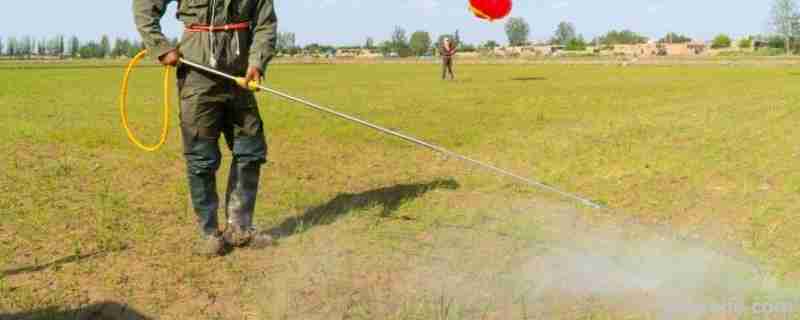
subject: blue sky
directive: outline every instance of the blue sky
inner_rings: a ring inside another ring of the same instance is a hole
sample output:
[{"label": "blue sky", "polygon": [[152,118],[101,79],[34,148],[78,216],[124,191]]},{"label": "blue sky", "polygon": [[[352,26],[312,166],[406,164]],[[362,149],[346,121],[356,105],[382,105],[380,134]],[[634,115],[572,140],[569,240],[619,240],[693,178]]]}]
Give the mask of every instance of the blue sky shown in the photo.
[{"label": "blue sky", "polygon": [[[549,39],[559,21],[572,21],[579,32],[589,39],[610,29],[628,28],[650,37],[659,37],[671,30],[696,38],[709,39],[722,32],[737,36],[766,32],[771,0],[537,0],[515,0],[512,15],[526,18],[532,27],[532,39]],[[281,30],[295,32],[300,45],[315,42],[330,44],[363,44],[365,38],[371,36],[378,40],[387,39],[394,25],[400,25],[410,32],[421,29],[429,31],[435,35],[459,29],[466,42],[476,43],[491,39],[506,43],[502,22],[488,23],[473,18],[466,9],[467,0],[275,0]],[[38,37],[59,33],[78,36],[84,39],[97,38],[103,33],[115,37],[137,37],[130,12],[131,0],[31,1],[6,0],[0,14],[0,37],[31,35]],[[174,37],[180,34],[180,25],[175,21],[173,13],[164,18],[165,31]]]}]

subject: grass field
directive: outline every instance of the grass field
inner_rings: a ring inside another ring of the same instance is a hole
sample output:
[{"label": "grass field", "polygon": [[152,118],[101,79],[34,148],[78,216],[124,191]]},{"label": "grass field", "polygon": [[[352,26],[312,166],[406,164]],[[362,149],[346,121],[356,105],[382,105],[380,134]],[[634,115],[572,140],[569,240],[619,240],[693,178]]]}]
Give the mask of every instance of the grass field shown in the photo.
[{"label": "grass field", "polygon": [[[270,142],[270,162],[263,176],[256,216],[258,223],[281,236],[279,246],[261,251],[242,250],[211,260],[192,256],[189,247],[197,232],[187,194],[176,119],[165,150],[146,154],[131,146],[120,126],[117,99],[121,68],[0,68],[0,198],[0,318],[70,319],[81,311],[99,319],[117,312],[164,319],[641,319],[703,317],[701,313],[675,315],[688,302],[712,304],[740,298],[747,303],[798,300],[800,273],[800,161],[800,112],[800,71],[784,66],[739,66],[461,65],[456,82],[441,82],[438,66],[393,64],[353,65],[275,65],[267,81],[273,86],[606,204],[610,209],[592,210],[334,118],[265,95],[259,96]],[[131,86],[131,121],[145,141],[155,141],[159,125],[160,68],[141,68]]]}]

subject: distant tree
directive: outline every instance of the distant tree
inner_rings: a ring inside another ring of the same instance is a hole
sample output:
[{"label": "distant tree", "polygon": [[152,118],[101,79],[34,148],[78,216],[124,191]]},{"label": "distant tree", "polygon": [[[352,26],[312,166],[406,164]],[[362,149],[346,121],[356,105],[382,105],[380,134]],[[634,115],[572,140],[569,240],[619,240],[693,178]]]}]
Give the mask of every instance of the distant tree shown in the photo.
[{"label": "distant tree", "polygon": [[107,35],[103,35],[101,38],[99,46],[99,52],[98,52],[96,57],[99,58],[104,58],[111,54],[111,45],[109,37]]},{"label": "distant tree", "polygon": [[291,51],[296,50],[297,46],[295,33],[287,33],[285,36],[285,46],[286,44],[288,50]]},{"label": "distant tree", "polygon": [[7,51],[9,56],[13,58],[16,58],[20,56],[22,51],[22,43],[21,39],[17,39],[16,37],[10,37],[7,46],[8,46]]},{"label": "distant tree", "polygon": [[477,50],[476,46],[468,43],[462,43],[459,47],[459,51],[464,52],[473,52],[477,51]]},{"label": "distant tree", "polygon": [[752,37],[748,37],[750,36],[742,38],[738,41],[737,46],[741,49],[748,49],[752,48],[753,44],[753,40]]},{"label": "distant tree", "polygon": [[513,17],[509,18],[505,25],[505,31],[509,42],[511,46],[519,46],[527,44],[530,31],[530,27],[523,17]]},{"label": "distant tree", "polygon": [[483,47],[488,49],[493,50],[501,45],[493,40],[488,40],[490,41],[486,41],[483,45]]},{"label": "distant tree", "polygon": [[50,55],[58,55],[58,36],[55,36],[51,38],[46,40],[45,42],[47,50],[48,51]]},{"label": "distant tree", "polygon": [[365,43],[364,48],[367,49],[371,49],[375,48],[375,42],[373,38],[371,37],[367,37]]},{"label": "distant tree", "polygon": [[415,31],[412,35],[409,41],[409,45],[411,50],[413,54],[417,56],[421,56],[429,52],[432,42],[431,37],[429,33],[425,31]]},{"label": "distant tree", "polygon": [[321,50],[321,46],[317,43],[309,43],[311,44],[307,44],[304,48],[307,52],[314,53],[319,53]]},{"label": "distant tree", "polygon": [[565,49],[569,51],[585,51],[587,46],[586,42],[581,34],[569,40],[565,46]]},{"label": "distant tree", "polygon": [[111,56],[115,58],[124,57],[131,57],[136,54],[131,52],[136,50],[131,49],[132,44],[130,40],[126,38],[115,38],[115,43],[111,53]]},{"label": "distant tree", "polygon": [[56,46],[55,36],[51,39],[43,38],[40,43],[40,45],[44,47],[44,50],[40,50],[46,55],[50,56],[54,56],[57,49]]},{"label": "distant tree", "polygon": [[22,41],[21,48],[21,55],[30,59],[32,54],[34,53],[34,50],[35,42],[31,36],[24,36]]},{"label": "distant tree", "polygon": [[668,33],[662,38],[658,40],[658,43],[669,43],[676,44],[687,43],[692,42],[692,39],[684,35],[678,34],[673,32],[669,32],[671,33]]},{"label": "distant tree", "polygon": [[387,56],[391,54],[392,52],[392,45],[390,41],[384,41],[379,44],[378,48],[382,55]]},{"label": "distant tree", "polygon": [[711,47],[715,49],[726,48],[727,48],[731,47],[732,41],[730,37],[724,34],[720,34],[713,39]]},{"label": "distant tree", "polygon": [[7,55],[11,57],[15,57],[17,54],[17,49],[18,51],[17,44],[17,40],[15,37],[12,37],[8,38],[7,50]]},{"label": "distant tree", "polygon": [[288,33],[282,32],[278,32],[276,38],[275,44],[275,48],[276,52],[283,53],[287,51],[288,47],[286,43],[287,38],[286,35]]},{"label": "distant tree", "polygon": [[81,45],[80,46],[80,41],[78,37],[76,36],[72,36],[69,42],[70,42],[70,55],[73,59],[74,58],[78,57]]},{"label": "distant tree", "polygon": [[292,56],[300,54],[302,52],[302,48],[298,45],[295,42],[295,44],[287,49],[286,54],[292,55]]},{"label": "distant tree", "polygon": [[134,57],[135,56],[142,50],[143,50],[144,46],[139,40],[135,40],[131,42],[131,43],[126,54],[126,56],[130,57]]},{"label": "distant tree", "polygon": [[3,50],[4,48],[4,44],[2,39],[0,36],[0,56],[3,56],[4,52]]},{"label": "distant tree", "polygon": [[456,30],[453,36],[453,40],[452,38],[454,44],[461,45],[462,43],[462,41],[460,37],[460,33],[459,30]]},{"label": "distant tree", "polygon": [[321,45],[320,48],[321,52],[328,54],[332,54],[335,53],[336,49],[334,46],[328,45]]},{"label": "distant tree", "polygon": [[310,43],[304,47],[304,50],[313,54],[319,54],[324,55],[331,54],[335,52],[335,48],[331,46],[327,45],[323,45],[318,43]]},{"label": "distant tree", "polygon": [[398,56],[403,57],[410,57],[414,55],[414,54],[410,46],[406,46],[398,49],[397,48],[397,52]]},{"label": "distant tree", "polygon": [[296,47],[296,37],[294,33],[290,32],[279,32],[277,38],[276,49],[280,52],[287,53],[291,50]]},{"label": "distant tree", "polygon": [[603,45],[628,44],[637,44],[646,43],[648,40],[648,38],[629,30],[624,30],[620,31],[612,30],[597,39],[597,43],[598,42]]},{"label": "distant tree", "polygon": [[568,22],[561,22],[558,26],[550,43],[566,46],[573,40],[576,39],[577,35],[575,27],[572,23]]},{"label": "distant tree", "polygon": [[63,35],[59,35],[57,38],[57,43],[58,43],[56,52],[59,57],[63,59],[63,57],[65,53],[65,38]]},{"label": "distant tree", "polygon": [[408,47],[408,43],[405,29],[399,26],[396,26],[393,31],[391,35],[391,41],[392,49],[397,53],[400,49]]},{"label": "distant tree", "polygon": [[38,56],[44,56],[49,54],[48,49],[48,47],[46,39],[42,38],[38,43],[37,45],[36,52]]},{"label": "distant tree", "polygon": [[778,49],[785,50],[785,40],[783,36],[777,35],[772,35],[766,38],[767,46],[768,47],[774,49]]},{"label": "distant tree", "polygon": [[111,51],[111,56],[116,58],[117,57],[123,56],[122,51],[123,49],[122,38],[115,38],[113,47]]},{"label": "distant tree", "polygon": [[18,39],[16,39],[16,41],[14,53],[13,57],[20,59],[24,57],[27,53],[26,54],[25,41],[25,37],[23,36]]},{"label": "distant tree", "polygon": [[90,41],[80,47],[79,51],[80,57],[84,59],[95,58],[100,58],[105,57],[103,50],[102,45],[101,45],[94,41]]},{"label": "distant tree", "polygon": [[770,14],[770,24],[774,32],[784,38],[784,47],[788,55],[790,53],[791,41],[792,37],[797,36],[798,20],[798,7],[795,0],[773,0],[773,2]]},{"label": "distant tree", "polygon": [[413,51],[411,49],[408,42],[405,29],[399,26],[396,26],[393,31],[390,40],[392,52],[396,53],[401,57],[408,57],[413,55]]}]

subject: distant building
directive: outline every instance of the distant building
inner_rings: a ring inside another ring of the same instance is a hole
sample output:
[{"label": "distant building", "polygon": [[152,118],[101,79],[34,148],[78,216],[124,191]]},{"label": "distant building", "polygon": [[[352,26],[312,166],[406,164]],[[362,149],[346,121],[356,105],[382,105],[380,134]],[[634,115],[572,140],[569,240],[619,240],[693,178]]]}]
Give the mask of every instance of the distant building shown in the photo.
[{"label": "distant building", "polygon": [[[604,56],[612,56],[610,55],[633,57],[678,56],[689,56],[709,54],[710,50],[708,45],[702,42],[694,42],[674,44],[652,42],[640,44],[621,44],[615,45],[587,46],[584,51],[570,51],[573,53],[594,54]],[[524,46],[503,46],[492,49],[486,49],[483,53],[495,56],[504,57],[524,57],[547,56],[559,56],[567,52],[565,47],[560,45],[540,44],[532,44]]]},{"label": "distant building", "polygon": [[674,44],[649,42],[645,44],[631,44],[613,45],[613,55],[637,57],[668,56],[684,56],[699,55],[705,53],[707,50],[707,45],[700,42],[680,43]]},{"label": "distant building", "polygon": [[687,43],[686,45],[689,50],[690,54],[699,55],[704,53],[707,51],[708,47],[705,43],[701,42],[690,42],[692,43]]},{"label": "distant building", "polygon": [[383,56],[378,50],[374,49],[361,49],[361,53],[357,56],[360,58],[378,58]]},{"label": "distant building", "polygon": [[337,49],[335,53],[336,57],[341,58],[353,58],[357,57],[360,53],[362,49]]},{"label": "distant building", "polygon": [[642,57],[647,57],[654,56],[658,55],[659,51],[658,45],[654,43],[648,43],[646,44],[619,44],[613,46],[613,51],[615,55],[625,56]]},{"label": "distant building", "polygon": [[549,56],[557,54],[557,53],[565,48],[563,46],[557,45],[535,44],[536,45],[516,46],[511,46],[497,47],[491,52],[495,55],[500,56],[515,56],[522,57],[545,56]]},{"label": "distant building", "polygon": [[699,55],[705,53],[707,50],[707,44],[700,42],[688,42],[690,43],[666,44],[661,44],[663,55],[672,56],[680,56]]},{"label": "distant building", "polygon": [[769,47],[769,43],[767,40],[759,39],[753,39],[752,44],[753,51],[754,50],[758,50],[762,48],[767,48]]},{"label": "distant building", "polygon": [[338,58],[378,58],[383,56],[375,50],[370,49],[356,48],[341,48],[336,50],[335,55]]}]

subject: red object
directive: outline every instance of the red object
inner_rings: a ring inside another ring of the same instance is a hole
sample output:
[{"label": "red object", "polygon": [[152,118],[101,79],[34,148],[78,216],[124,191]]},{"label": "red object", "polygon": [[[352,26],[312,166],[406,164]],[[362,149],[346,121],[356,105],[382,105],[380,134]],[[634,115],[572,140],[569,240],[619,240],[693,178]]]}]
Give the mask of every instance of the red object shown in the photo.
[{"label": "red object", "polygon": [[445,57],[451,57],[455,55],[456,51],[455,47],[451,44],[450,48],[445,47],[443,46],[442,50],[441,55]]},{"label": "red object", "polygon": [[470,0],[470,8],[476,17],[491,21],[501,19],[507,16],[512,10],[512,0]]},{"label": "red object", "polygon": [[229,24],[218,26],[214,26],[199,24],[193,24],[186,27],[186,32],[218,32],[222,31],[243,30],[248,30],[250,27],[250,22],[243,22],[239,23]]}]

